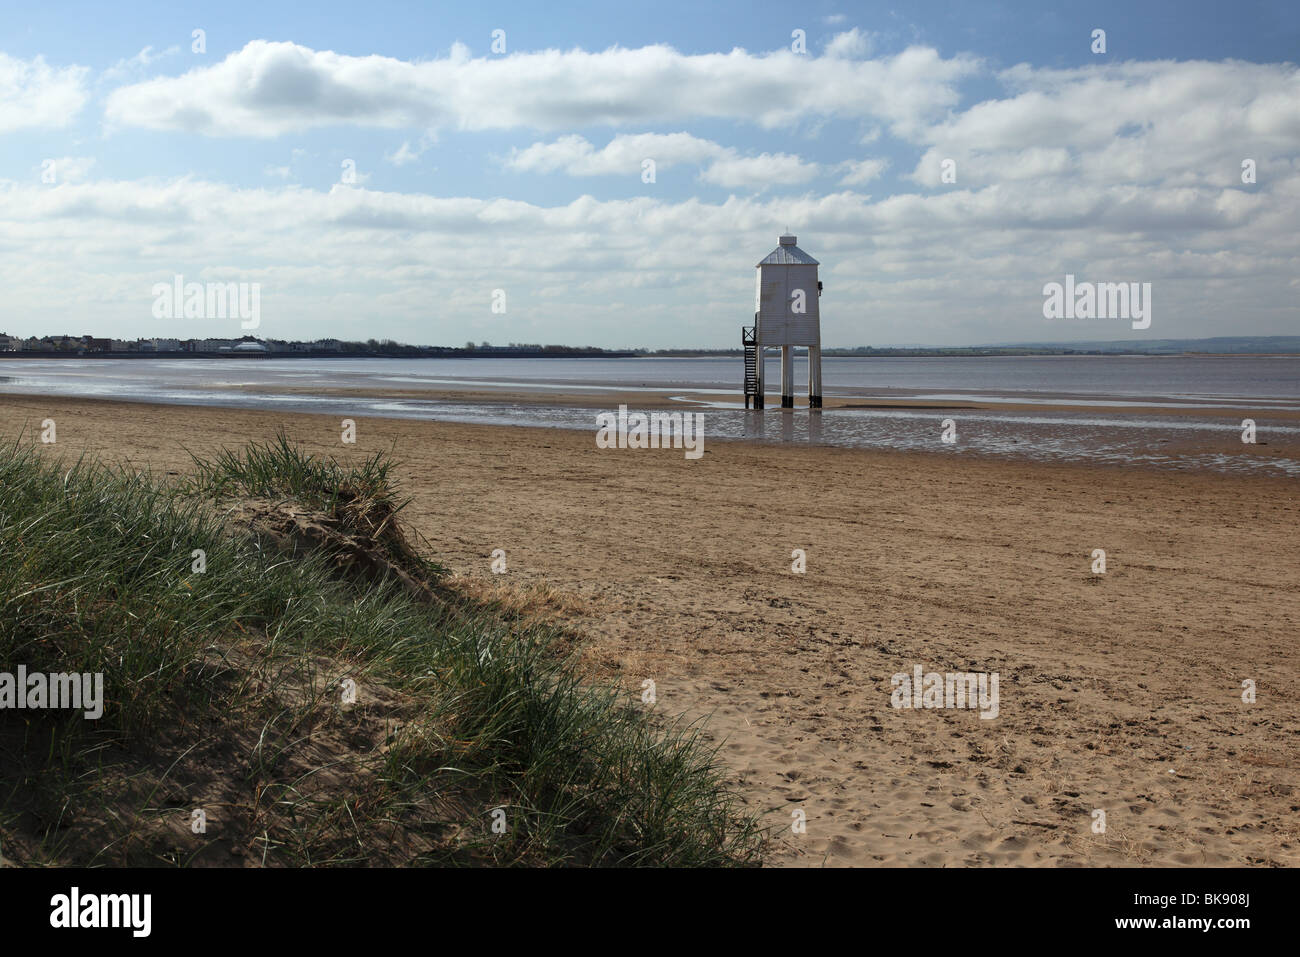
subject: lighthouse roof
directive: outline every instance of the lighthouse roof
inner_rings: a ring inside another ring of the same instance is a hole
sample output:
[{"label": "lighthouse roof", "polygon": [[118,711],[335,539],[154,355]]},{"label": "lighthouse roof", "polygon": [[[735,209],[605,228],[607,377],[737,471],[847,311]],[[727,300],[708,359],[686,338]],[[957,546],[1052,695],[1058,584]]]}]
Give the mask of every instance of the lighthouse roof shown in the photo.
[{"label": "lighthouse roof", "polygon": [[787,234],[779,237],[780,245],[771,253],[757,264],[758,267],[766,264],[794,264],[819,265],[818,261],[813,258],[796,246],[797,236]]}]

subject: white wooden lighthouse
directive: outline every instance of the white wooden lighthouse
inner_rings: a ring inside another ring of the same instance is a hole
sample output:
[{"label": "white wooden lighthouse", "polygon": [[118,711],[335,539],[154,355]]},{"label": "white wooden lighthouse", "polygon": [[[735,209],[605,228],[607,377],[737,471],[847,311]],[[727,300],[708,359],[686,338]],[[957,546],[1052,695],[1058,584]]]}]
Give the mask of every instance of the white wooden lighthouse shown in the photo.
[{"label": "white wooden lighthouse", "polygon": [[781,392],[783,408],[794,408],[793,347],[807,347],[809,368],[809,408],[820,408],[822,404],[819,301],[822,285],[817,276],[819,262],[797,247],[795,235],[781,235],[777,248],[757,264],[756,310],[754,327],[742,327],[742,342],[745,354],[745,399],[747,409],[752,395],[755,409],[763,409],[765,380],[763,357],[766,349],[779,347],[781,351]]}]

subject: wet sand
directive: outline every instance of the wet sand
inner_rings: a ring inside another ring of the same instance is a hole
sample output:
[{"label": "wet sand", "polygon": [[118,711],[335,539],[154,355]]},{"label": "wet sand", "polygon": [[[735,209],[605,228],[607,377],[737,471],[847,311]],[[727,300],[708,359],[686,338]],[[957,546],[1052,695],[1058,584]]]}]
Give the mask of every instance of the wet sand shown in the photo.
[{"label": "wet sand", "polygon": [[[258,385],[259,394],[375,398],[473,404],[490,403],[607,409],[620,403],[639,409],[679,409],[699,407],[745,407],[737,389],[722,394],[698,390],[637,389],[593,385],[577,391],[562,383],[546,390],[516,386],[487,386],[467,379],[463,384],[418,388],[385,388],[381,393],[370,387],[335,387]],[[1265,409],[1258,411],[1238,405],[1218,404],[1207,400],[1181,403],[1143,404],[1139,401],[1120,407],[1091,404],[1085,400],[1072,401],[1067,397],[1032,402],[982,400],[978,397],[946,400],[920,399],[905,394],[895,397],[879,393],[871,396],[824,396],[823,409],[971,411],[1037,414],[1065,413],[1125,415],[1169,415],[1241,419],[1244,414],[1267,416],[1300,425],[1300,415],[1292,410]],[[209,391],[236,395],[244,389],[241,385],[208,386]],[[764,401],[769,412],[780,408],[780,392],[768,392]],[[796,398],[796,408],[807,409],[807,396],[800,393]]]},{"label": "wet sand", "polygon": [[[357,445],[343,446],[338,417],[223,408],[150,405],[56,398],[0,397],[5,436],[56,419],[58,440],[46,453],[91,454],[135,467],[184,471],[188,454],[271,437],[279,427],[310,450],[345,457],[392,449],[413,502],[406,516],[442,561],[483,588],[543,585],[571,598],[578,649],[593,673],[616,677],[632,689],[654,680],[660,713],[704,716],[740,795],[777,828],[774,865],[1294,865],[1300,863],[1300,669],[1294,649],[1300,618],[1300,497],[1295,480],[983,459],[974,457],[710,440],[699,461],[675,451],[597,449],[591,432],[357,417]],[[991,721],[970,710],[892,708],[891,675],[927,671],[999,673],[999,711]],[[491,575],[490,553],[506,549],[507,575]],[[806,573],[791,571],[793,549],[806,550]],[[1106,574],[1091,571],[1096,548],[1107,551]],[[1255,703],[1241,700],[1246,680],[1256,683]],[[806,833],[792,831],[796,810],[806,815]]]}]

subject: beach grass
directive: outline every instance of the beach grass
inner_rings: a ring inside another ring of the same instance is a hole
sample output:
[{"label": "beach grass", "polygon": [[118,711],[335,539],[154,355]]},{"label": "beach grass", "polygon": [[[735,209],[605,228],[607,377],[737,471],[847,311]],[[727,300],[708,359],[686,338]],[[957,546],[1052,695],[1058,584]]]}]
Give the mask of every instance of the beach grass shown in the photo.
[{"label": "beach grass", "polygon": [[564,651],[568,639],[555,624],[520,617],[448,590],[444,568],[398,522],[404,502],[391,456],[344,462],[306,454],[283,437],[195,461],[192,472],[176,481],[83,460],[63,462],[24,439],[0,447],[0,671],[104,674],[104,711],[97,721],[70,710],[0,710],[0,854],[32,865],[279,866],[454,864],[726,866],[760,863],[766,835],[725,788],[716,755],[701,739],[699,727],[656,716],[616,686],[589,681]]}]

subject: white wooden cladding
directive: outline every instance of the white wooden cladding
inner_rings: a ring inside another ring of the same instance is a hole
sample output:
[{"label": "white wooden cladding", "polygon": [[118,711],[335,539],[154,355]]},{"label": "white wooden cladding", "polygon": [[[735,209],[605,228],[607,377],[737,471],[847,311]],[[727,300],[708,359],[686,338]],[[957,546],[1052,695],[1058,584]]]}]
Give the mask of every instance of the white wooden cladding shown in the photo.
[{"label": "white wooden cladding", "polygon": [[[759,343],[764,346],[795,345],[805,346],[820,345],[819,303],[816,265],[762,264],[758,266],[756,305]],[[798,299],[795,294],[802,289],[802,312],[794,312]]]}]

